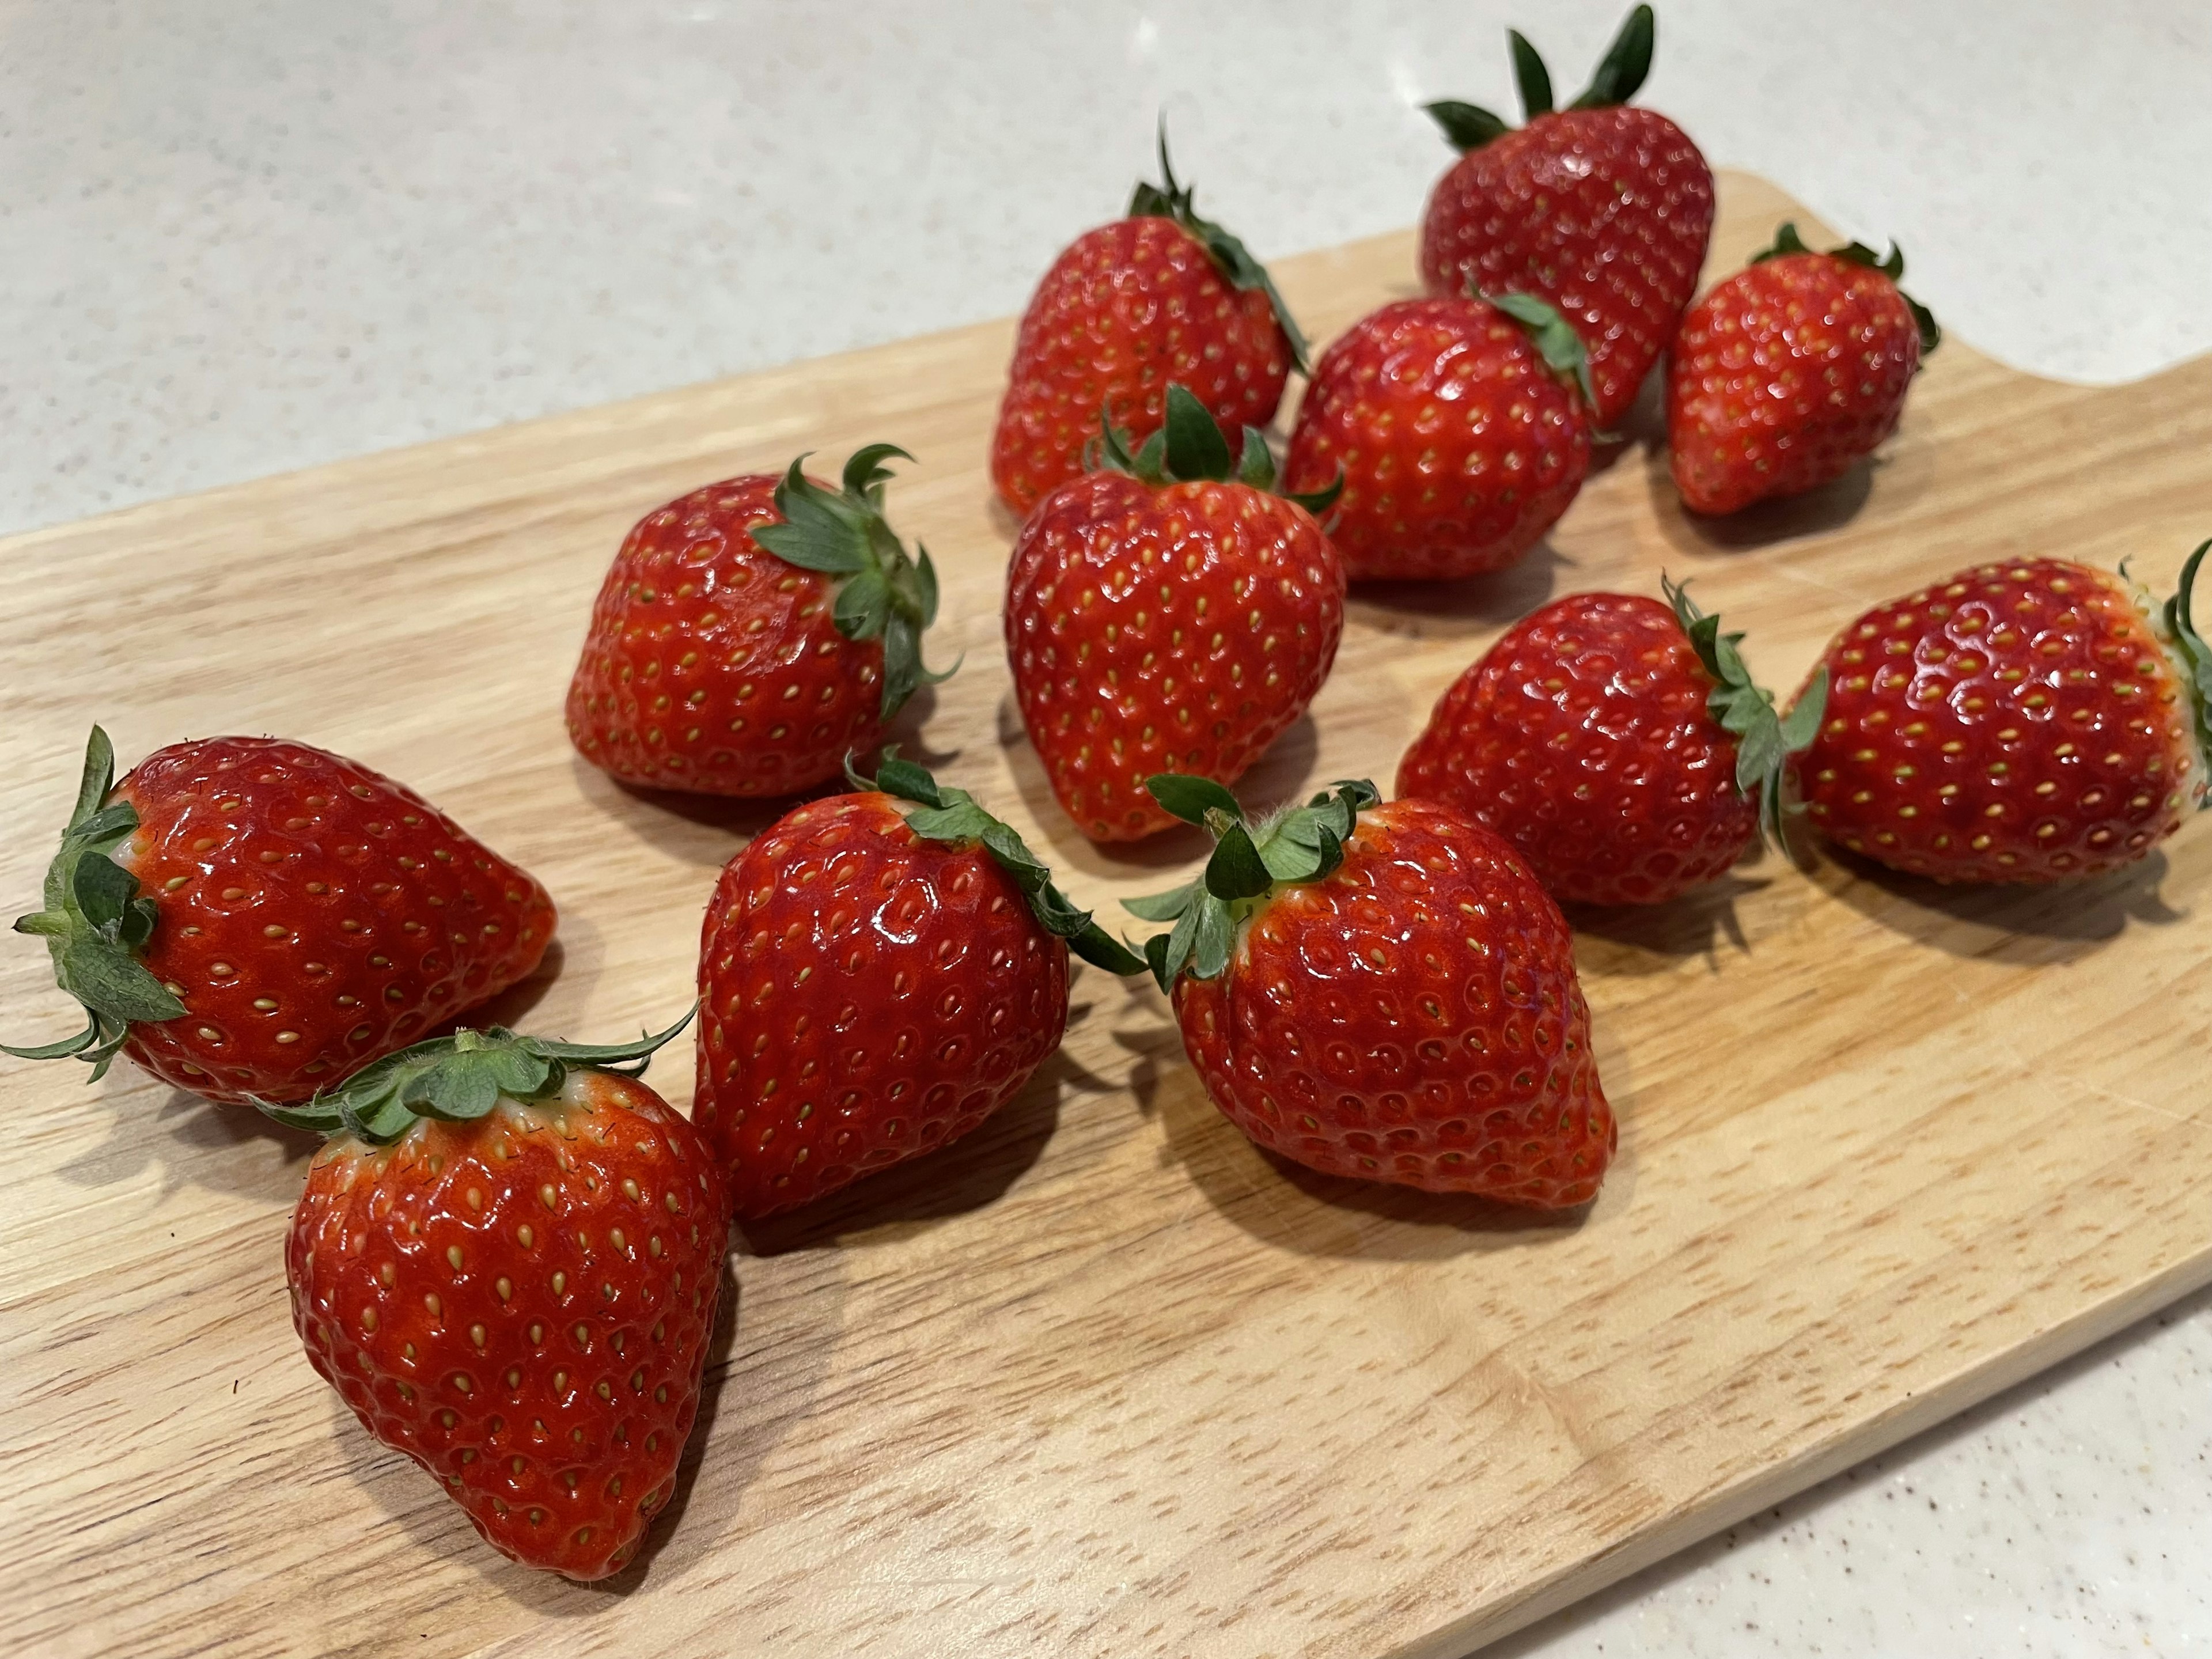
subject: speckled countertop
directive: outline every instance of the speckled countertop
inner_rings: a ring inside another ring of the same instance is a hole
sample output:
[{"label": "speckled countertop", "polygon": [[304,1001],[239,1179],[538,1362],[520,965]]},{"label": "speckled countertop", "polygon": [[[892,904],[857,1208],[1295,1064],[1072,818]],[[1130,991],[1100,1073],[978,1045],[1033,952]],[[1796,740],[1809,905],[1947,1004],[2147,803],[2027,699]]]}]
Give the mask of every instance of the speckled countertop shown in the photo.
[{"label": "speckled countertop", "polygon": [[[1625,0],[1077,3],[738,4],[733,1],[0,0],[0,532],[1012,312],[1057,246],[1122,202],[1164,107],[1207,204],[1267,257],[1410,223],[1445,155],[1413,102],[1448,93],[1511,107],[1501,29],[1516,17],[1571,81],[1608,37]],[[2022,368],[2071,379],[2124,380],[2212,348],[2212,9],[2163,0],[1934,4],[1933,0],[1669,0],[1647,100],[1680,119],[1717,162],[1764,173],[1847,231],[1907,247],[1913,289],[1964,338]],[[2191,1655],[2212,1650],[2212,1295],[2200,1295],[2044,1377],[1492,1650],[1516,1656]]]}]

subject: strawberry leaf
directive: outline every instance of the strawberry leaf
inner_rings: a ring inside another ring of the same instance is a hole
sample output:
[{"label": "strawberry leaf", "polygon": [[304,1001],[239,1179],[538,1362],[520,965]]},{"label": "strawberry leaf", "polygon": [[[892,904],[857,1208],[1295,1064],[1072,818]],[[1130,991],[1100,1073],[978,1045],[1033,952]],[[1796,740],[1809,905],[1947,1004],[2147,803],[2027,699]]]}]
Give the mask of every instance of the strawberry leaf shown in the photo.
[{"label": "strawberry leaf", "polygon": [[1521,324],[1550,370],[1579,391],[1586,408],[1595,409],[1595,396],[1586,348],[1578,332],[1555,307],[1540,298],[1523,293],[1480,296]]},{"label": "strawberry leaf", "polygon": [[1163,184],[1139,183],[1132,195],[1128,217],[1168,217],[1199,240],[1222,273],[1240,290],[1264,292],[1290,347],[1295,367],[1303,374],[1310,372],[1310,345],[1266,268],[1252,256],[1241,240],[1218,224],[1198,216],[1194,207],[1194,187],[1181,184],[1173,173],[1164,113],[1158,122],[1158,153]]},{"label": "strawberry leaf", "polygon": [[1233,462],[1228,441],[1216,420],[1194,395],[1179,383],[1170,383],[1165,395],[1165,454],[1168,476],[1180,481],[1225,480],[1231,477]]},{"label": "strawberry leaf", "polygon": [[1204,873],[1205,888],[1212,896],[1227,902],[1262,895],[1273,884],[1274,878],[1244,824],[1233,822],[1223,831]]},{"label": "strawberry leaf", "polygon": [[[2212,538],[2197,546],[2184,565],[2175,591],[2158,613],[2162,633],[2181,659],[2186,672],[2185,690],[2191,705],[2200,754],[2212,755],[2212,651],[2193,619],[2193,588],[2201,567],[2212,547]],[[2199,794],[2199,807],[2212,807],[2212,792]]]},{"label": "strawberry leaf", "polygon": [[1162,893],[1121,900],[1122,908],[1141,920],[1156,922],[1170,922],[1180,917],[1202,888],[1202,881],[1194,881]]},{"label": "strawberry leaf", "polygon": [[1722,635],[1718,617],[1703,612],[1686,592],[1686,584],[1675,584],[1662,574],[1662,588],[1703,666],[1715,683],[1708,696],[1708,713],[1737,740],[1736,785],[1741,796],[1755,805],[1759,838],[1789,850],[1788,822],[1797,809],[1784,802],[1784,789],[1789,757],[1811,745],[1825,712],[1828,681],[1825,669],[1817,671],[1785,721],[1778,713],[1773,694],[1754,683],[1738,647],[1742,634]]},{"label": "strawberry leaf", "polygon": [[1553,92],[1548,71],[1541,58],[1531,43],[1516,29],[1509,29],[1509,40],[1517,89],[1523,106],[1523,123],[1554,111]]},{"label": "strawberry leaf", "polygon": [[1486,108],[1457,100],[1443,100],[1425,104],[1423,108],[1437,123],[1449,143],[1462,154],[1477,149],[1513,130],[1508,123]]},{"label": "strawberry leaf", "polygon": [[1243,810],[1232,793],[1220,784],[1205,778],[1164,773],[1146,780],[1146,788],[1161,807],[1177,818],[1195,824],[1206,824],[1208,812],[1220,812],[1235,821],[1243,821]]},{"label": "strawberry leaf", "polygon": [[1237,481],[1260,490],[1273,493],[1277,478],[1277,466],[1265,434],[1258,428],[1247,424],[1243,429],[1243,441],[1236,473]]},{"label": "strawberry leaf", "polygon": [[1578,110],[1596,109],[1626,104],[1637,94],[1648,76],[1655,48],[1656,19],[1650,4],[1638,4],[1628,15],[1601,62],[1589,88],[1569,106]]}]

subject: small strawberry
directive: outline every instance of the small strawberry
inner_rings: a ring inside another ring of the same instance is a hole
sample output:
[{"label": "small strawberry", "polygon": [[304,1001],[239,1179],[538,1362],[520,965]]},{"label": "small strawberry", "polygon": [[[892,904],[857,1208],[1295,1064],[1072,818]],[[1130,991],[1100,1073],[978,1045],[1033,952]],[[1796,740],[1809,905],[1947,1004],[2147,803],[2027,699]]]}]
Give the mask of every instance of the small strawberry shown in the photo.
[{"label": "small strawberry", "polygon": [[1528,292],[1550,301],[1572,323],[1588,345],[1596,425],[1609,429],[1626,413],[1694,293],[1715,215],[1714,179],[1701,153],[1676,125],[1651,111],[1626,106],[1649,73],[1656,30],[1650,6],[1639,4],[1628,16],[1587,90],[1565,110],[1554,112],[1550,77],[1536,51],[1516,31],[1510,35],[1527,125],[1516,131],[1487,110],[1449,100],[1426,106],[1463,157],[1436,185],[1424,216],[1420,255],[1422,278],[1431,294]]},{"label": "small strawberry", "polygon": [[751,1221],[813,1201],[868,1174],[958,1139],[1015,1096],[1061,1040],[1067,1011],[1068,949],[1117,974],[1140,971],[1145,965],[1070,905],[1016,833],[958,789],[939,786],[927,770],[886,751],[876,780],[854,779],[869,792],[807,802],[770,827],[726,866],[705,913],[699,979],[702,1016],[694,1117],[726,1172],[737,1216]]},{"label": "small strawberry", "polygon": [[1360,320],[1326,349],[1300,408],[1285,468],[1290,489],[1311,489],[1340,475],[1345,483],[1329,532],[1352,579],[1454,579],[1502,568],[1517,560],[1560,518],[1578,491],[1589,465],[1589,379],[1582,342],[1554,310],[1526,295],[1486,300],[1451,296],[1394,301]]},{"label": "small strawberry", "polygon": [[1577,1206],[1595,1196],[1618,1139],[1599,1079],[1568,928],[1553,901],[1507,844],[1449,805],[1406,799],[1378,806],[1372,785],[1356,781],[1253,826],[1228,792],[1205,780],[1162,776],[1150,785],[1165,809],[1213,831],[1218,843],[1201,878],[1182,889],[1127,905],[1139,917],[1176,926],[1146,943],[1153,973],[1171,994],[1188,1056],[1220,1110],[1262,1147],[1321,1171],[1547,1208]]},{"label": "small strawberry", "polygon": [[329,1094],[270,1115],[331,1137],[311,1164],[285,1252],[294,1322],[311,1363],[374,1437],[439,1478],[486,1541],[515,1561],[580,1580],[600,1579],[628,1565],[653,1516],[667,1501],[696,1411],[730,1223],[724,1186],[700,1135],[634,1073],[673,1032],[599,1048],[492,1030],[461,1030],[390,1055]]},{"label": "small strawberry", "polygon": [[1820,718],[1826,681],[1817,678],[1785,722],[1778,718],[1771,695],[1753,684],[1737,648],[1741,635],[1723,635],[1681,588],[1662,580],[1669,605],[1643,596],[1585,592],[1550,603],[1514,626],[1447,690],[1400,766],[1397,792],[1452,805],[1510,842],[1559,901],[1599,905],[1662,902],[1725,874],[1762,833],[1780,836],[1780,781],[1785,757],[1808,745]]},{"label": "small strawberry", "polygon": [[2094,875],[2134,862],[2178,827],[2186,809],[2207,804],[2205,757],[2212,740],[2212,654],[2190,614],[2192,587],[2209,542],[2186,562],[2176,594],[2161,607],[2143,608],[2122,577],[2066,561],[2038,559],[1982,565],[1871,610],[1840,631],[1823,659],[1831,689],[1816,740],[1793,767],[1812,823],[1841,847],[1896,868],[1948,883],[2047,882]]},{"label": "small strawberry", "polygon": [[527,976],[553,937],[556,914],[544,888],[404,786],[349,760],[299,743],[234,736],[189,741],[156,751],[117,784],[109,738],[94,727],[76,805],[46,880],[44,910],[18,919],[16,931],[46,937],[59,986],[83,1004],[88,1024],[76,1036],[41,1047],[4,1049],[24,1059],[80,1058],[100,1077],[118,1051],[173,1086],[216,1102],[299,1101]]},{"label": "small strawberry", "polygon": [[1194,213],[1193,188],[1176,182],[1162,126],[1159,155],[1164,186],[1139,184],[1126,217],[1083,234],[1054,261],[1024,313],[992,446],[992,474],[999,494],[1018,515],[1084,470],[1084,453],[1102,416],[1142,441],[1165,424],[1164,395],[1170,382],[1186,386],[1215,418],[1229,427],[1267,425],[1276,413],[1290,368],[1307,368],[1306,342],[1266,270],[1231,234]]},{"label": "small strawberry", "polygon": [[1025,728],[1060,805],[1085,835],[1100,842],[1138,839],[1172,823],[1144,788],[1144,779],[1166,768],[1232,782],[1303,713],[1329,673],[1342,629],[1346,576],[1314,514],[1326,511],[1334,489],[1296,497],[1273,494],[1273,463],[1262,434],[1248,426],[1234,471],[1228,440],[1194,397],[1177,386],[1169,388],[1167,426],[1132,455],[1125,434],[1108,428],[1097,471],[1060,487],[1025,521],[1011,556],[1005,619],[1007,655]]},{"label": "small strawberry", "polygon": [[1668,420],[1674,477],[1686,507],[1706,515],[1732,513],[1761,500],[1801,493],[1841,476],[1895,431],[1911,380],[1942,336],[1931,313],[1898,289],[1905,259],[1894,247],[1885,259],[1858,242],[1825,254],[1807,249],[1791,223],[1746,269],[1717,285],[1681,321],[1668,368]]},{"label": "small strawberry", "polygon": [[911,559],[882,514],[887,458],[912,459],[890,444],[873,444],[850,456],[837,495],[804,475],[800,456],[782,477],[750,474],[702,488],[646,516],[627,536],[599,592],[566,705],[569,732],[580,753],[617,778],[635,786],[750,798],[793,793],[839,776],[848,750],[874,746],[886,724],[921,683],[945,678],[924,668],[920,641],[938,611],[938,580],[926,548]]}]

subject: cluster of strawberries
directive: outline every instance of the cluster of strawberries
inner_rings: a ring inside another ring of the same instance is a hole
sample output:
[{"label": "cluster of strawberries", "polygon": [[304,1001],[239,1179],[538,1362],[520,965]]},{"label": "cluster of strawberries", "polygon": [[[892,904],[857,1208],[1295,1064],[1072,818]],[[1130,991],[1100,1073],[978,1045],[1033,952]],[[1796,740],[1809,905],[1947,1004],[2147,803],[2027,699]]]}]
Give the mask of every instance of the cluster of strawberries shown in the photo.
[{"label": "cluster of strawberries", "polygon": [[1257,1143],[1323,1171],[1552,1208],[1595,1197],[1616,1142],[1561,905],[1656,904],[1713,880],[1798,817],[1851,853],[1948,882],[2043,881],[2092,875],[2139,857],[2204,797],[2212,656],[2189,614],[2200,548],[2172,600],[2148,610],[2111,574],[2047,558],[1990,563],[1873,610],[1843,630],[1786,714],[1681,589],[1562,599],[1514,626],[1449,690],[1400,767],[1395,800],[1353,781],[1255,822],[1228,788],[1310,703],[1334,663],[1348,579],[1468,577],[1519,558],[1559,517],[1663,350],[1674,475],[1692,511],[1720,513],[1836,477],[1892,432],[1934,325],[1897,289],[1898,257],[1808,251],[1795,236],[1690,307],[1714,214],[1711,174],[1679,128],[1627,103],[1649,67],[1652,17],[1638,7],[1584,95],[1556,112],[1541,60],[1515,34],[1526,125],[1458,103],[1433,109],[1464,155],[1434,191],[1421,245],[1428,295],[1358,322],[1314,365],[1281,469],[1263,433],[1307,347],[1267,274],[1170,172],[1053,264],[1024,319],[991,457],[999,492],[1024,519],[1006,576],[1007,659],[1027,733],[1073,825],[1100,842],[1202,824],[1216,845],[1198,879],[1127,908],[1158,928],[1139,955],[1073,904],[1010,825],[889,750],[870,778],[851,769],[921,684],[938,580],[885,519],[891,446],[857,452],[835,489],[801,471],[717,482],[647,516],[624,541],[599,598],[567,708],[577,749],[618,779],[654,788],[778,798],[848,778],[854,789],[800,804],[731,860],[708,902],[701,941],[696,1091],[689,1121],[635,1078],[669,1032],[598,1048],[452,1023],[535,969],[556,926],[545,890],[398,783],[303,744],[228,737],[161,750],[119,781],[98,729],[40,909],[17,926],[45,939],[86,1027],[28,1057],[131,1060],[179,1088],[324,1133],[287,1249],[295,1320],[311,1360],[373,1432],[436,1474],[489,1541],[516,1559],[589,1580],[622,1569],[670,1492],[695,1412],[730,1231],[959,1139],[1016,1095],[1063,1037],[1072,951],[1108,971],[1156,976],[1212,1097]]}]

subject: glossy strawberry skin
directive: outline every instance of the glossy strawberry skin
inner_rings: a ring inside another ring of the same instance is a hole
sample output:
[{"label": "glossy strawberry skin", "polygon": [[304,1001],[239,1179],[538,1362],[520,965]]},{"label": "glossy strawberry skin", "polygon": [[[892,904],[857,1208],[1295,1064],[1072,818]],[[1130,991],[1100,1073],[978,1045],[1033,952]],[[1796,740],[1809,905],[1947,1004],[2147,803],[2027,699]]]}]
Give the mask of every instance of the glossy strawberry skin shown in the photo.
[{"label": "glossy strawberry skin", "polygon": [[1452,580],[1502,568],[1522,557],[1562,515],[1577,492],[1589,465],[1589,429],[1577,395],[1548,369],[1520,324],[1481,301],[1445,297],[1392,302],[1362,319],[1327,349],[1302,404],[1286,456],[1285,489],[1301,494],[1326,489],[1342,472],[1345,488],[1330,517],[1330,537],[1352,578]]},{"label": "glossy strawberry skin", "polygon": [[1246,484],[1200,482],[1153,486],[1122,474],[1102,471],[1072,481],[1042,502],[1022,528],[1010,561],[1005,623],[1008,659],[1027,732],[1064,811],[1095,842],[1135,840],[1174,823],[1143,787],[1146,778],[1170,770],[1231,783],[1304,712],[1328,676],[1342,633],[1345,575],[1329,539],[1302,507]]},{"label": "glossy strawberry skin", "polygon": [[835,582],[780,560],[753,540],[754,527],[783,522],[773,500],[778,477],[750,474],[701,488],[644,517],[627,536],[602,586],[566,704],[569,732],[578,750],[595,765],[632,786],[744,798],[791,794],[840,776],[847,752],[872,749],[879,740],[884,648],[879,639],[846,640],[834,623]]},{"label": "glossy strawberry skin", "polygon": [[486,1540],[514,1560],[585,1581],[605,1577],[628,1565],[653,1515],[667,1502],[697,1407],[730,1225],[726,1195],[707,1147],[694,1129],[645,1085],[605,1072],[573,1072],[558,1096],[526,1105],[506,1100],[473,1123],[422,1119],[391,1146],[372,1147],[343,1134],[327,1144],[312,1164],[285,1253],[294,1321],[310,1361],[379,1442],[407,1455],[442,1482]]},{"label": "glossy strawberry skin", "polygon": [[553,937],[556,916],[545,889],[404,786],[360,764],[302,744],[232,736],[191,741],[158,750],[118,782],[109,799],[131,801],[141,823],[113,856],[156,902],[160,920],[140,961],[186,1006],[185,1018],[132,1024],[124,1052],[147,1071],[178,1088],[216,1102],[297,1103],[529,975]]},{"label": "glossy strawberry skin", "polygon": [[738,1217],[749,1221],[803,1206],[869,1174],[959,1139],[1016,1096],[1061,1039],[1067,1014],[1067,948],[1038,925],[1018,887],[981,848],[956,848],[917,837],[890,797],[871,792],[806,803],[778,821],[726,866],[706,910],[700,963],[701,1025],[694,1118],[724,1169]]},{"label": "glossy strawberry skin", "polygon": [[1899,869],[1949,883],[2041,883],[2094,875],[2137,860],[2176,828],[2205,789],[2204,759],[2197,753],[2187,696],[2173,666],[2124,582],[2107,572],[2056,559],[1982,565],[1869,611],[1840,632],[1823,658],[1831,677],[1826,716],[1814,744],[1793,765],[1812,824],[1842,847]]},{"label": "glossy strawberry skin", "polygon": [[1516,624],[1448,690],[1400,765],[1396,793],[1451,805],[1513,844],[1557,900],[1595,905],[1661,902],[1721,877],[1739,860],[1757,834],[1757,811],[1735,784],[1737,744],[1707,708],[1714,684],[1670,608],[1650,597],[1588,592],[1554,601]]},{"label": "glossy strawberry skin", "polygon": [[1079,236],[1052,264],[1024,312],[993,441],[991,473],[999,493],[1016,514],[1025,514],[1048,493],[1082,473],[1084,447],[1099,434],[1102,407],[1139,444],[1163,425],[1164,393],[1170,381],[1186,386],[1232,435],[1240,425],[1267,426],[1275,415],[1294,357],[1266,293],[1235,288],[1197,237],[1168,217],[1140,216],[1119,220]]},{"label": "glossy strawberry skin", "polygon": [[1753,264],[1717,285],[1683,319],[1668,367],[1668,418],[1674,477],[1686,507],[1703,514],[1732,514],[1759,500],[1797,494],[1840,477],[1894,432],[1922,353],[1919,329],[1895,283],[1879,270],[1826,253],[1797,253]]},{"label": "glossy strawberry skin", "polygon": [[1448,805],[1401,799],[1362,813],[1339,869],[1321,881],[1285,888],[1251,919],[1224,974],[1214,980],[1178,979],[1174,1000],[1187,1052],[1218,1108],[1261,1146],[1321,1171],[1548,1209],[1579,1205],[1595,1196],[1617,1142],[1617,1129],[1599,1080],[1566,922],[1528,867],[1502,841]]},{"label": "glossy strawberry skin", "polygon": [[1645,108],[1619,106],[1548,113],[1463,155],[1435,186],[1424,216],[1420,255],[1422,279],[1432,295],[1526,292],[1551,302],[1576,326],[1589,354],[1598,427],[1609,429],[1625,416],[1695,292],[1716,210],[1712,174],[1698,149],[1670,120]]}]

